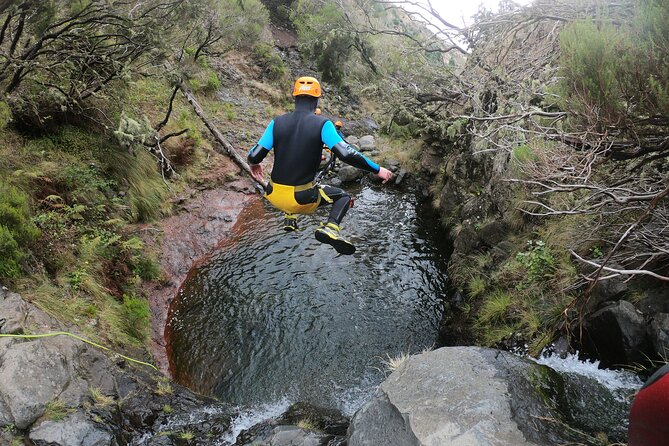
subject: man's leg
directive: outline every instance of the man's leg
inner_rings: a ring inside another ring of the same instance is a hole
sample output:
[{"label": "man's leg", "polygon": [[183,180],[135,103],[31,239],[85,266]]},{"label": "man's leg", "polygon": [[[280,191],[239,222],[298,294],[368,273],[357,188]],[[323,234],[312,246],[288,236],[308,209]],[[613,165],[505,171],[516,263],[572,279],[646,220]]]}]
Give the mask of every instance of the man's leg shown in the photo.
[{"label": "man's leg", "polygon": [[[327,185],[321,186],[324,193],[332,202],[332,207],[328,219],[328,223],[332,223],[339,225],[351,206],[351,197],[345,190]],[[330,204],[326,199],[322,199],[320,205],[321,206]]]},{"label": "man's leg", "polygon": [[339,225],[351,205],[351,199],[350,195],[341,189],[326,185],[321,187],[321,191],[322,199],[319,205],[333,204],[329,215],[327,224],[321,226],[316,232],[315,236],[318,241],[332,245],[340,254],[350,255],[354,253],[356,249],[354,245],[339,235],[340,228]]}]

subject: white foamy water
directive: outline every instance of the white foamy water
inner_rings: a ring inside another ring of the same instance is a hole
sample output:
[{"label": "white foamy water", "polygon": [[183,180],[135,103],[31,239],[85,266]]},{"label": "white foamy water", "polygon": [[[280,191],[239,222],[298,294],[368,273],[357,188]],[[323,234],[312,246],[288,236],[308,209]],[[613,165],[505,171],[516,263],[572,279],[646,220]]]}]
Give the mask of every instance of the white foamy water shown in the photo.
[{"label": "white foamy water", "polygon": [[564,358],[554,354],[536,359],[532,358],[535,362],[548,366],[559,372],[572,373],[592,378],[613,392],[639,389],[644,384],[637,375],[631,372],[624,370],[599,369],[599,361],[583,361],[578,359],[578,353],[568,355]]},{"label": "white foamy water", "polygon": [[230,428],[227,434],[221,439],[224,443],[220,444],[233,444],[241,432],[263,421],[281,416],[288,408],[292,404],[288,399],[284,399],[277,402],[264,404],[260,406],[251,408],[237,408],[238,415],[232,419]]}]

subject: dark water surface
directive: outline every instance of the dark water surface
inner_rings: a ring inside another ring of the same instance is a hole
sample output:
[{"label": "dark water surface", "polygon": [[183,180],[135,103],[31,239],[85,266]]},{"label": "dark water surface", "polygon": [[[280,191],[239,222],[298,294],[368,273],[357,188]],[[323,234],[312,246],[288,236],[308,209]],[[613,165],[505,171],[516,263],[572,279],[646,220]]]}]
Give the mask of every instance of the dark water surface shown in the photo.
[{"label": "dark water surface", "polygon": [[318,243],[313,237],[317,222],[324,220],[325,209],[314,215],[300,217],[301,232],[287,235],[282,229],[280,214],[259,201],[243,211],[233,235],[209,261],[192,271],[171,307],[171,317],[167,328],[171,365],[176,379],[203,393],[215,396],[226,402],[249,407],[283,402],[308,401],[350,414],[358,408],[384,378],[382,359],[402,353],[415,353],[434,345],[444,300],[448,292],[445,272],[450,249],[427,203],[419,204],[415,195],[377,186],[366,186],[356,191],[356,204],[344,220],[343,230],[357,246],[358,252],[352,256],[340,256],[329,246]]}]

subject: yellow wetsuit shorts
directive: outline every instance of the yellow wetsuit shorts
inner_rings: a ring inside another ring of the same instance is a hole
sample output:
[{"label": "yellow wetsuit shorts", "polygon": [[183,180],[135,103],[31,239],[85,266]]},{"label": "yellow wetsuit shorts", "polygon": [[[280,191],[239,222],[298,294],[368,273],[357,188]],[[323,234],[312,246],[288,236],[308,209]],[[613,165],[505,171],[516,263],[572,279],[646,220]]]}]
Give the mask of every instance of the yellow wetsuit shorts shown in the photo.
[{"label": "yellow wetsuit shorts", "polygon": [[304,214],[309,214],[314,212],[320,205],[321,199],[325,199],[329,202],[333,202],[325,194],[321,188],[319,188],[319,193],[315,202],[304,204],[298,203],[295,198],[295,193],[316,187],[312,182],[302,185],[295,186],[278,184],[270,181],[270,194],[265,194],[265,198],[275,207],[287,213]]}]

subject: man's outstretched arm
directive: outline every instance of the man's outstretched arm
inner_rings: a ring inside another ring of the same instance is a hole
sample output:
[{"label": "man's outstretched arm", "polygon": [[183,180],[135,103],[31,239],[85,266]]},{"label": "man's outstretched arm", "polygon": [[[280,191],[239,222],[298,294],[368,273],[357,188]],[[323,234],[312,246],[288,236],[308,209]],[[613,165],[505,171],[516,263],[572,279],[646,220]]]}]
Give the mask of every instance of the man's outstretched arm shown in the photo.
[{"label": "man's outstretched arm", "polygon": [[337,132],[331,121],[327,121],[324,125],[321,134],[322,140],[333,152],[336,156],[344,162],[354,167],[377,174],[382,179],[384,183],[388,181],[392,177],[392,173],[387,169],[378,165],[364,156],[356,150],[349,144],[345,142]]}]

